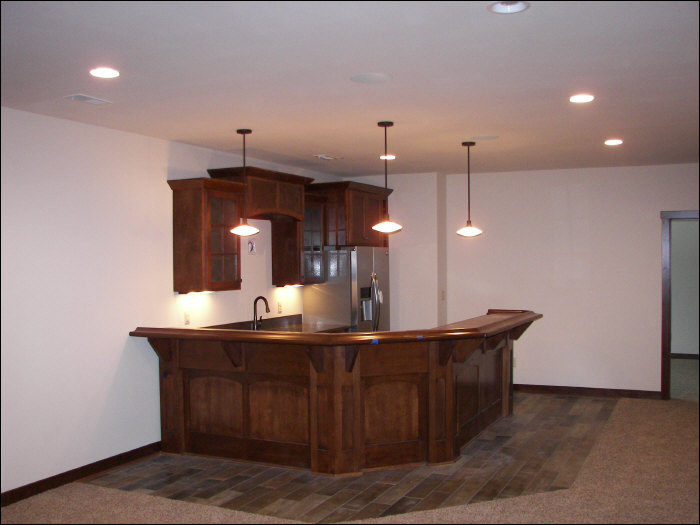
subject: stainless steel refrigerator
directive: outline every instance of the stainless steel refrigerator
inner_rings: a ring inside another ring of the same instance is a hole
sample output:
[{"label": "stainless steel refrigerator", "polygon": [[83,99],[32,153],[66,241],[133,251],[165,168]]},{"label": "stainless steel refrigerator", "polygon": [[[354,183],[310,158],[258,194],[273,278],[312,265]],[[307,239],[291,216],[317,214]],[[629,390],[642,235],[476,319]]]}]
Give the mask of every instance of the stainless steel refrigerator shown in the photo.
[{"label": "stainless steel refrigerator", "polygon": [[303,316],[305,321],[325,323],[350,327],[350,331],[390,331],[389,256],[388,248],[357,246],[325,251],[324,263],[327,281],[322,284],[308,285],[303,287]]}]

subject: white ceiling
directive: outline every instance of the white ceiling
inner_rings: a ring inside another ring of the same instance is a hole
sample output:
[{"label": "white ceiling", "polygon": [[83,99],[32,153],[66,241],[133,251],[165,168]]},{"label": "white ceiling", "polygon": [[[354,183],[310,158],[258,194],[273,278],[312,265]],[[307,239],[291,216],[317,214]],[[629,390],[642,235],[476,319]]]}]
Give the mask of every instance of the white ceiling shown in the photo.
[{"label": "white ceiling", "polygon": [[[245,142],[250,166],[258,159],[347,177],[384,173],[384,162],[378,159],[384,148],[384,131],[376,122],[388,119],[396,124],[388,130],[388,149],[398,157],[389,164],[389,173],[460,173],[466,170],[466,151],[461,142],[475,140],[471,153],[472,172],[685,163],[698,161],[699,2],[530,2],[530,9],[515,15],[496,15],[487,10],[489,2],[55,2],[2,1],[2,106],[240,154],[243,141],[236,128],[252,128]],[[100,64],[119,68],[122,76],[113,80],[94,79],[87,71]],[[389,75],[389,81],[373,84],[351,82],[353,76],[369,72]],[[585,105],[570,104],[569,95],[584,91],[596,94],[596,101]],[[64,99],[71,94],[82,94],[113,102],[101,106]],[[614,149],[603,145],[603,140],[621,136],[625,144]],[[333,161],[317,160],[315,153],[341,158]]]}]

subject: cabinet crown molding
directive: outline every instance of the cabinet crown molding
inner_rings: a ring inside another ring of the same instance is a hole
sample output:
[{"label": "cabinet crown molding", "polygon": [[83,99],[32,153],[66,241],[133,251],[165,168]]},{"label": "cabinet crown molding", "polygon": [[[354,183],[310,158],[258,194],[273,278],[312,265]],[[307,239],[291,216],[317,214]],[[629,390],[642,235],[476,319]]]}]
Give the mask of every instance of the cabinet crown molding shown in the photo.
[{"label": "cabinet crown molding", "polygon": [[[246,166],[246,176],[285,182],[305,185],[311,183],[314,179],[312,178],[289,174],[282,172],[255,167]],[[209,169],[207,171],[211,178],[229,180],[236,182],[243,182],[243,167],[231,167],[227,168]]]}]

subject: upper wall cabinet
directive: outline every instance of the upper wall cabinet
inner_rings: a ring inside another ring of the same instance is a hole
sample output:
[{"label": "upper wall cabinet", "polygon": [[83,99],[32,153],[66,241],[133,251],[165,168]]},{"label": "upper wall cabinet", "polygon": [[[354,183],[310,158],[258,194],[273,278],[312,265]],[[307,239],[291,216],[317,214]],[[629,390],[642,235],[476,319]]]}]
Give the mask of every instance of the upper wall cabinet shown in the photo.
[{"label": "upper wall cabinet", "polygon": [[313,284],[325,282],[324,256],[325,234],[325,198],[319,195],[313,194],[307,194],[305,197],[305,217],[303,223],[303,249],[302,260],[303,284]]},{"label": "upper wall cabinet", "polygon": [[239,290],[241,286],[240,259],[240,242],[239,237],[230,233],[230,229],[237,225],[241,216],[240,209],[243,188],[240,183],[206,178],[168,180],[169,185],[173,191],[173,256],[174,290],[180,293],[200,291]]},{"label": "upper wall cabinet", "polygon": [[[311,183],[314,179],[253,167],[246,167],[246,195],[247,214],[249,218],[272,219],[276,215],[283,215],[295,218],[300,221],[304,219],[304,185]],[[243,183],[243,167],[212,169],[207,170],[212,178],[228,180]]]},{"label": "upper wall cabinet", "polygon": [[384,202],[393,190],[366,184],[347,181],[343,182],[311,184],[306,187],[307,195],[314,194],[326,197],[325,240],[325,246],[386,246],[386,235],[372,229],[372,226],[381,220],[384,210]]},{"label": "upper wall cabinet", "polygon": [[279,286],[302,284],[306,281],[302,262],[303,250],[303,224],[305,217],[305,186],[314,179],[253,167],[246,167],[246,176],[244,181],[242,167],[207,170],[213,180],[232,181],[245,184],[246,213],[248,218],[271,220],[271,255],[272,285]]}]

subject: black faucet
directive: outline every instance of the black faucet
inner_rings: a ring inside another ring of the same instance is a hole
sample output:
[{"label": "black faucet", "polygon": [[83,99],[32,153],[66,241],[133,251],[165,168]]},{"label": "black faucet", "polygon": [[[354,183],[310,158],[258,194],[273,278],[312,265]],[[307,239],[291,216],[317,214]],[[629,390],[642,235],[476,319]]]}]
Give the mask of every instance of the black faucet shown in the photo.
[{"label": "black faucet", "polygon": [[[265,305],[266,313],[270,313],[268,302],[266,298],[262,296],[258,296],[254,301],[254,312],[253,325],[253,329],[256,330],[258,329],[257,304],[258,300],[262,300],[263,301]],[[262,316],[260,316],[260,320],[262,320]]]}]

